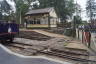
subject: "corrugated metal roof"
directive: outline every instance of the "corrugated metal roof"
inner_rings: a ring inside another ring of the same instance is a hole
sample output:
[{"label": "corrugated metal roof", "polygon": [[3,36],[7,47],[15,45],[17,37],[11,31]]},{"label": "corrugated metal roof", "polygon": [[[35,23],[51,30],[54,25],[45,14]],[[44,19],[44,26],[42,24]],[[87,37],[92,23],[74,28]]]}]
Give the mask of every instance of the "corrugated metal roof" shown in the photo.
[{"label": "corrugated metal roof", "polygon": [[55,8],[52,7],[48,8],[40,9],[32,10],[26,13],[26,15],[35,14],[44,13],[48,13],[54,9]]}]

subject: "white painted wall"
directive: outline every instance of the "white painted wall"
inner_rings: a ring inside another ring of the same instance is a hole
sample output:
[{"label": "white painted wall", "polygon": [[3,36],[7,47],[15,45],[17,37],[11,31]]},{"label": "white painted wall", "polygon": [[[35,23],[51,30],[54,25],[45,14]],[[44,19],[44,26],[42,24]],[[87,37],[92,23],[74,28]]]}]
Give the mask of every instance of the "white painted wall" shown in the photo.
[{"label": "white painted wall", "polygon": [[49,13],[51,17],[53,17],[57,18],[57,15],[54,9],[51,9],[53,10]]},{"label": "white painted wall", "polygon": [[41,24],[48,24],[48,18],[42,18],[40,21]]}]

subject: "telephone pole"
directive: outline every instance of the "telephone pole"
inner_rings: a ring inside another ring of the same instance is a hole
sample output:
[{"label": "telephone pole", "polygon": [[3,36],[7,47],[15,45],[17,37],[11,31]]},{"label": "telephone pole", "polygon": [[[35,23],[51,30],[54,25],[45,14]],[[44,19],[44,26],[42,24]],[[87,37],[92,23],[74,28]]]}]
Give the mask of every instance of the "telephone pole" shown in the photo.
[{"label": "telephone pole", "polygon": [[89,0],[89,4],[90,14],[90,21],[92,24],[92,13],[93,15],[92,9],[92,5],[91,0]]},{"label": "telephone pole", "polygon": [[[95,0],[88,0],[87,3],[87,10],[89,14],[90,21],[90,25],[88,26],[93,26],[94,25],[94,21],[95,17],[94,19],[95,7]],[[92,28],[90,27],[91,28],[87,28],[89,32],[89,39],[88,46],[90,49],[91,41],[91,34],[90,33],[92,32],[90,32]]]},{"label": "telephone pole", "polygon": [[93,23],[94,24],[93,20],[96,19],[94,17],[96,14],[95,15],[96,11],[96,4],[95,0],[87,0],[87,9],[89,16],[91,25]]}]

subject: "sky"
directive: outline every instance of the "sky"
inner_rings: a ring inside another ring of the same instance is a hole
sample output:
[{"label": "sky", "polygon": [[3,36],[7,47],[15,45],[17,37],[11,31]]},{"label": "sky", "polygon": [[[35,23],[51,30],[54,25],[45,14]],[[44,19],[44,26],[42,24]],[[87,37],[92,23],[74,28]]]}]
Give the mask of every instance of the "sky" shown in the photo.
[{"label": "sky", "polygon": [[12,7],[12,9],[16,10],[15,9],[15,7],[13,6],[15,6],[14,2],[13,2],[9,0],[7,0],[8,2],[8,4],[9,2]]},{"label": "sky", "polygon": [[81,15],[83,20],[88,20],[86,13],[85,9],[86,11],[86,4],[87,0],[79,0],[75,0],[75,3],[77,1],[77,3],[81,6],[82,10]]},{"label": "sky", "polygon": [[[82,14],[81,15],[83,19],[83,20],[87,20],[88,19],[86,15],[86,12],[83,11],[86,9],[86,2],[87,0],[75,0],[75,3],[77,1],[78,5],[79,3],[82,9]],[[9,1],[10,0],[7,0],[12,6],[13,9],[16,9],[14,7],[14,3]]]},{"label": "sky", "polygon": [[84,9],[85,7],[86,9],[86,4],[87,0],[75,0],[75,2],[78,1],[76,2],[82,6],[80,7]]}]

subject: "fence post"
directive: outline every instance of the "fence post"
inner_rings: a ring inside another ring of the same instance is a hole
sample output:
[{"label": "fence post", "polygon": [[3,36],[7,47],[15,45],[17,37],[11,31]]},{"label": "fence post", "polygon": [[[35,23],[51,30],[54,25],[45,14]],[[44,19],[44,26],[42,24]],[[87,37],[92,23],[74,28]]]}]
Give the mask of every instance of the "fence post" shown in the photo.
[{"label": "fence post", "polygon": [[82,30],[82,44],[83,42],[83,35],[84,37],[83,28]]},{"label": "fence post", "polygon": [[88,43],[88,48],[90,48],[91,42],[91,33],[89,31],[89,43],[88,41],[89,45]]},{"label": "fence post", "polygon": [[78,40],[79,38],[79,28],[78,30]]}]

